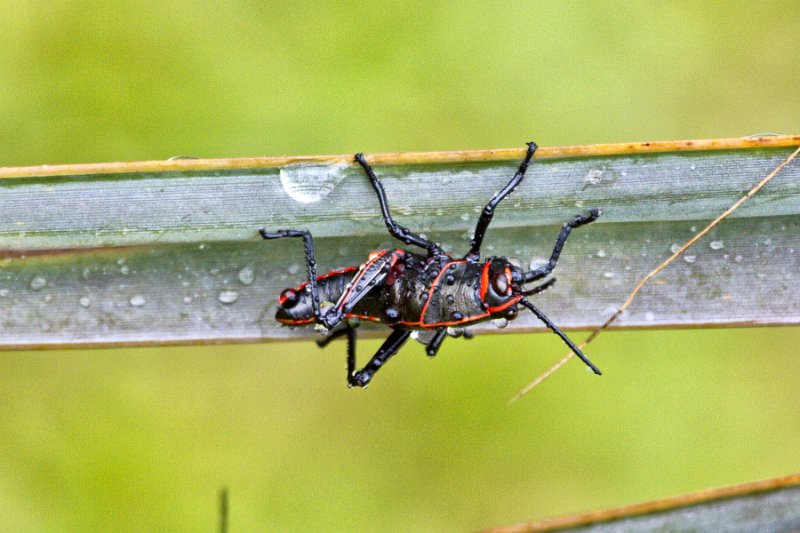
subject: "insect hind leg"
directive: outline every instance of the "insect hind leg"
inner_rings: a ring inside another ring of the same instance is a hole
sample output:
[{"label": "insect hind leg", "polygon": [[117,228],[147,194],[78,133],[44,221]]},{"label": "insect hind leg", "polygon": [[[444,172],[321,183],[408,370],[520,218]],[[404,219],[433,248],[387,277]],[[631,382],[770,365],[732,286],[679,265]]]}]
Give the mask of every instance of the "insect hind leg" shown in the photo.
[{"label": "insect hind leg", "polygon": [[274,232],[269,232],[263,228],[259,230],[259,234],[266,240],[291,237],[302,238],[304,243],[307,267],[308,281],[307,287],[310,292],[312,301],[312,309],[315,321],[323,325],[328,328],[335,326],[341,319],[333,320],[329,317],[322,314],[316,276],[314,248],[312,235],[308,231],[287,229]]},{"label": "insect hind leg", "polygon": [[382,213],[384,222],[390,234],[406,244],[412,244],[426,249],[430,255],[440,255],[444,253],[437,244],[422,237],[412,232],[407,228],[396,223],[393,219],[389,210],[388,203],[384,189],[374,172],[362,153],[359,153],[354,156],[355,161],[359,163],[364,170],[372,185],[377,195]]}]

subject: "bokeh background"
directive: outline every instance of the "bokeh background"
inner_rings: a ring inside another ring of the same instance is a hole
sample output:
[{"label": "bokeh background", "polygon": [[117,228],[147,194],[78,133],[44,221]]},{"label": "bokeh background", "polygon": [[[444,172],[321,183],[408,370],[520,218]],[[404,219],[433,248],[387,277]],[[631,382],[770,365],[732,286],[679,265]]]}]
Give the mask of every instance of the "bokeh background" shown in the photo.
[{"label": "bokeh background", "polygon": [[[342,345],[321,351],[309,343],[0,354],[0,522],[6,531],[216,531],[218,490],[230,490],[230,531],[462,531],[627,503],[795,472],[800,462],[799,328],[604,333],[590,353],[607,375],[595,380],[578,364],[570,364],[523,401],[507,407],[508,397],[565,352],[554,335],[492,335],[467,343],[449,342],[434,362],[417,347],[407,347],[369,391],[349,390],[344,385]],[[0,7],[0,165],[160,159],[179,154],[213,157],[515,147],[532,138],[545,145],[739,136],[766,131],[797,133],[800,114],[800,5],[796,2],[380,2],[337,4],[322,2],[2,1]],[[378,341],[362,342],[361,354],[376,350]],[[796,305],[797,293],[774,295]]]}]

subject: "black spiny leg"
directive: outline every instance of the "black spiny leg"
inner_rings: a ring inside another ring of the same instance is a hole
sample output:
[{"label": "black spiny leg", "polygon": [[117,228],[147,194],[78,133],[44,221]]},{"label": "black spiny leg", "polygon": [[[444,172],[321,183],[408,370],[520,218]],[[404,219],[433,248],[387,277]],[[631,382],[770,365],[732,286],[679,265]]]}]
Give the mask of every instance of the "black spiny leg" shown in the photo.
[{"label": "black spiny leg", "polygon": [[316,282],[315,261],[313,242],[313,238],[308,231],[298,230],[281,230],[271,233],[262,228],[258,231],[265,240],[289,237],[301,237],[304,241],[307,266],[308,282],[307,286],[312,298],[312,309],[316,321],[322,324],[322,319],[320,309],[320,300]]},{"label": "black spiny leg", "polygon": [[[399,349],[406,341],[410,335],[411,331],[402,329],[394,329],[392,333],[386,340],[369,362],[360,370],[348,375],[348,382],[349,386],[366,387],[374,375]],[[350,364],[350,352],[348,355],[348,364]]]},{"label": "black spiny leg", "polygon": [[323,338],[316,341],[318,347],[323,348],[327,346],[330,342],[348,333],[348,342],[354,342],[350,340],[349,332],[351,331],[355,334],[355,330],[352,327],[348,326],[347,327],[340,329],[335,330],[327,336]]},{"label": "black spiny leg", "polygon": [[347,335],[347,342],[346,375],[348,383],[352,386],[350,382],[355,370],[355,356],[356,330],[352,327],[348,325],[347,327],[335,331],[323,339],[317,341],[317,345],[321,348],[325,347],[332,341],[344,335]]},{"label": "black spiny leg", "polygon": [[429,255],[440,255],[444,253],[438,245],[413,233],[407,228],[396,223],[391,216],[385,192],[381,183],[376,176],[373,170],[361,152],[355,155],[355,161],[361,165],[368,177],[378,197],[384,221],[391,235],[400,240],[406,244],[412,244],[426,249]]},{"label": "black spiny leg", "polygon": [[555,267],[557,263],[563,247],[572,229],[588,224],[598,219],[601,212],[597,209],[591,209],[589,216],[580,215],[576,216],[572,221],[564,224],[556,242],[550,258],[547,265],[543,267],[535,269],[524,274],[524,282],[529,282],[538,280],[548,275]]},{"label": "black spiny leg", "polygon": [[429,357],[434,357],[437,353],[442,343],[446,336],[447,332],[447,328],[442,327],[438,329],[435,334],[426,347],[426,352]]},{"label": "black spiny leg", "polygon": [[536,142],[529,142],[526,155],[515,174],[505,187],[491,199],[485,207],[478,221],[471,244],[470,251],[466,254],[465,259],[472,260],[478,260],[480,256],[480,248],[487,229],[493,218],[494,211],[498,204],[519,185],[523,179],[528,167],[529,163],[537,148]]},{"label": "black spiny leg", "polygon": [[355,370],[355,356],[356,334],[355,328],[348,324],[345,328],[336,330],[326,337],[316,341],[318,346],[323,349],[326,346],[332,341],[344,335],[347,335],[347,340],[346,377],[349,384]]},{"label": "black spiny leg", "polygon": [[570,348],[595,374],[599,375],[603,374],[601,372],[563,332],[560,328],[556,325],[536,307],[528,301],[523,298],[520,301],[523,305],[533,312],[535,316],[541,320],[544,324],[561,338]]}]

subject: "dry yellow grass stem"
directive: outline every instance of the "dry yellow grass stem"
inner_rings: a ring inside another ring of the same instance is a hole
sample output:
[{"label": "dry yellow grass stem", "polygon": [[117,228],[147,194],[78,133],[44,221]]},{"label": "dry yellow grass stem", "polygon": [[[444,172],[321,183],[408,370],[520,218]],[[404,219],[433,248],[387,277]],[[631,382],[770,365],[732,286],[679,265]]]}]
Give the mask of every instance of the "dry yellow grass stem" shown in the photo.
[{"label": "dry yellow grass stem", "polygon": [[[578,347],[582,349],[591,342],[604,330],[615,321],[629,307],[646,283],[659,273],[737,209],[747,200],[753,196],[771,180],[800,153],[800,146],[795,151],[777,166],[765,177],[742,197],[688,241],[662,263],[640,280],[624,302],[614,314],[600,326],[592,331],[591,333]],[[518,392],[509,402],[512,403],[519,399],[541,383],[567,362],[575,353],[569,352],[552,367]]]}]

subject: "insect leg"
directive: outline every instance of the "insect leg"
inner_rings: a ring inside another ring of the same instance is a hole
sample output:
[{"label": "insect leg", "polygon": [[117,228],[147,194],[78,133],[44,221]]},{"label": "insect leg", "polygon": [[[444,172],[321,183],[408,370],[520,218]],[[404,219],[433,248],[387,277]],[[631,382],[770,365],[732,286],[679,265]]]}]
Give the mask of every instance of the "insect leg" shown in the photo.
[{"label": "insect leg", "polygon": [[320,348],[324,348],[326,346],[332,341],[344,335],[348,336],[347,338],[346,377],[347,375],[348,384],[355,370],[355,356],[356,334],[356,329],[348,323],[344,328],[335,330],[335,331],[323,339],[317,340],[317,344]]},{"label": "insect leg", "polygon": [[597,209],[591,209],[589,216],[580,215],[576,216],[573,220],[564,224],[556,242],[550,258],[547,265],[530,271],[524,274],[524,283],[538,280],[548,275],[555,267],[557,263],[563,247],[572,229],[588,224],[598,219],[601,212]]},{"label": "insect leg", "polygon": [[350,329],[354,331],[349,325],[347,327],[340,329],[335,330],[327,336],[323,338],[316,341],[318,347],[323,348],[327,346],[330,342],[344,335],[349,333]]},{"label": "insect leg", "polygon": [[447,328],[438,328],[435,335],[429,342],[426,348],[426,352],[429,357],[434,357],[437,353],[442,343],[446,336],[447,332]]},{"label": "insect leg", "polygon": [[[410,335],[411,331],[402,329],[394,329],[390,336],[386,340],[369,362],[360,370],[348,375],[348,382],[349,386],[366,387],[374,375],[399,349],[406,341]],[[348,365],[350,360],[350,353],[348,353]]]},{"label": "insect leg", "polygon": [[411,244],[419,246],[428,250],[429,255],[440,255],[444,253],[438,245],[413,233],[407,228],[396,223],[391,216],[385,192],[381,183],[376,176],[373,170],[361,152],[355,155],[355,161],[361,165],[369,179],[377,195],[383,216],[384,221],[390,234],[406,244]]},{"label": "insect leg", "polygon": [[308,288],[311,294],[312,300],[312,308],[314,316],[317,322],[321,322],[320,301],[316,280],[315,262],[313,240],[310,232],[301,230],[280,230],[273,233],[268,232],[263,227],[258,233],[265,239],[274,239],[288,237],[302,237],[304,241],[308,276]]},{"label": "insect leg", "polygon": [[518,170],[512,178],[501,191],[494,195],[485,207],[477,223],[469,252],[466,254],[465,259],[477,260],[480,256],[480,248],[487,229],[493,218],[494,211],[498,204],[519,185],[523,179],[530,161],[537,148],[536,142],[529,142],[527,152],[525,157],[520,165]]},{"label": "insect leg", "polygon": [[597,375],[601,375],[601,372],[563,332],[558,326],[557,326],[536,307],[528,301],[523,298],[519,301],[530,310],[550,329],[560,337],[581,360]]}]

